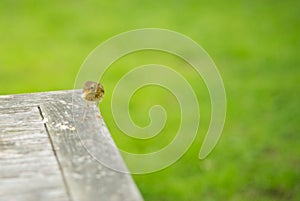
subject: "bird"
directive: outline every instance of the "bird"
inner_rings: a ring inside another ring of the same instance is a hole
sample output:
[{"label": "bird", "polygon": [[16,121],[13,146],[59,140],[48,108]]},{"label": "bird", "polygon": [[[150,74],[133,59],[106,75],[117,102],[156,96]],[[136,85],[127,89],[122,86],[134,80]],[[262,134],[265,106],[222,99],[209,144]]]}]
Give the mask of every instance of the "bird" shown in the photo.
[{"label": "bird", "polygon": [[100,103],[103,98],[104,94],[104,87],[100,83],[92,81],[88,81],[84,83],[82,94],[82,98],[85,100],[86,104],[83,115],[83,120],[85,120],[86,116],[87,110],[90,104],[95,104],[96,106]]}]

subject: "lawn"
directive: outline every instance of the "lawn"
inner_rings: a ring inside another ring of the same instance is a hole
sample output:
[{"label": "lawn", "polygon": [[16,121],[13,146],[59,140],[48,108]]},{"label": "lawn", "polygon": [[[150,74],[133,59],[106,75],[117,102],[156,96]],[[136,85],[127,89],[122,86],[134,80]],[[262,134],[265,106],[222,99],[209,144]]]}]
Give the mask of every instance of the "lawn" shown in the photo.
[{"label": "lawn", "polygon": [[121,76],[136,66],[151,63],[157,63],[170,66],[186,77],[194,88],[198,99],[201,113],[201,120],[198,134],[193,144],[180,160],[164,170],[144,175],[134,175],[135,180],[145,199],[151,201],[245,200],[300,200],[300,111],[299,107],[300,99],[300,16],[299,12],[300,2],[295,0],[279,1],[264,0],[244,1],[233,0],[223,1],[214,0],[208,1],[120,1],[30,1],[18,1],[2,0],[0,6],[0,94],[24,93],[55,90],[72,89],[81,65],[89,53],[102,42],[117,34],[134,29],[151,27],[169,29],[186,35],[201,45],[210,55],[216,64],[223,79],[227,95],[227,116],[223,134],[214,151],[204,160],[198,160],[198,153],[209,124],[211,109],[209,95],[204,83],[185,62],[170,54],[150,50],[131,54],[115,62],[101,80],[106,90],[106,96],[100,106],[104,118],[118,146],[130,152],[145,153],[161,149],[172,140],[180,122],[180,112],[178,103],[173,95],[159,87],[146,87],[134,94],[130,103],[130,112],[134,121],[141,126],[145,126],[150,122],[147,110],[158,103],[164,107],[168,115],[166,126],[158,136],[147,140],[135,140],[127,137],[117,128],[112,115],[110,103],[114,86]]}]

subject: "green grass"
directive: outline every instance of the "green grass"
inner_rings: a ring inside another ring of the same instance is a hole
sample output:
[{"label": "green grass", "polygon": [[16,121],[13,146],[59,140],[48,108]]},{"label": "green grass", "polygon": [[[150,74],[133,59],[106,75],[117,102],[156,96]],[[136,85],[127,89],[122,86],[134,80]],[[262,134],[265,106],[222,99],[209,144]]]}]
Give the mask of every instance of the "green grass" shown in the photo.
[{"label": "green grass", "polygon": [[5,0],[0,2],[0,94],[22,93],[64,89],[72,89],[80,66],[86,57],[95,47],[106,39],[122,32],[139,28],[153,27],[170,29],[187,35],[203,46],[215,61],[223,78],[226,89],[228,106],[226,123],[222,137],[212,154],[204,161],[198,160],[198,153],[210,119],[210,100],[204,83],[195,76],[185,63],[171,55],[149,51],[129,55],[113,64],[111,70],[104,75],[103,83],[107,90],[107,94],[101,106],[103,115],[114,138],[120,148],[134,152],[142,153],[162,148],[175,137],[171,134],[178,129],[179,115],[178,104],[172,95],[157,87],[145,88],[134,95],[130,105],[130,111],[137,124],[143,126],[149,124],[148,109],[154,104],[162,104],[170,116],[163,134],[146,141],[127,139],[116,127],[110,111],[110,93],[116,81],[128,70],[137,65],[152,63],[158,63],[171,66],[186,76],[197,91],[202,120],[197,138],[186,154],[173,165],[161,171],[145,175],[134,176],[136,182],[146,200],[162,201],[185,200],[183,201],[215,200],[300,200],[300,131],[299,127],[300,113],[299,107],[300,51],[300,26],[299,1],[293,0],[284,1],[268,0],[240,1],[235,0],[223,1],[166,1],[86,1],[82,2],[70,1],[11,1]]}]

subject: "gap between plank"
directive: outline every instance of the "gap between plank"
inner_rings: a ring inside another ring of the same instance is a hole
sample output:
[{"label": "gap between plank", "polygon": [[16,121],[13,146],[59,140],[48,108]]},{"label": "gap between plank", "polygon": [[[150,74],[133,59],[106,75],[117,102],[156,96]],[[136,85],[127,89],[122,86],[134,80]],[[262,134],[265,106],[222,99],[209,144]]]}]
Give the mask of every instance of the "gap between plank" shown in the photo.
[{"label": "gap between plank", "polygon": [[[51,137],[47,126],[46,123],[43,123],[47,134],[51,145],[52,150],[54,154],[56,160],[62,177],[66,192],[68,196],[70,201],[72,201],[73,200],[71,196],[69,187],[66,180],[63,169],[60,163],[56,152],[54,146],[53,142]],[[43,114],[40,106],[37,106],[41,117],[43,118],[41,119],[44,119],[44,115]]]}]

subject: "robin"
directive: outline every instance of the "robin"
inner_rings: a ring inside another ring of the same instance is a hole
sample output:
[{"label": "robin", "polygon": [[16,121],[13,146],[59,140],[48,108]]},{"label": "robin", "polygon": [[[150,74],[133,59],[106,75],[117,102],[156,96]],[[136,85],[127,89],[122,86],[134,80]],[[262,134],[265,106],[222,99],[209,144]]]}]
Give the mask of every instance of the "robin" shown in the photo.
[{"label": "robin", "polygon": [[100,83],[91,81],[86,81],[83,88],[82,96],[86,103],[86,105],[83,116],[83,120],[85,119],[87,111],[87,107],[88,108],[90,104],[94,104],[98,105],[101,101],[104,95],[104,88]]}]

